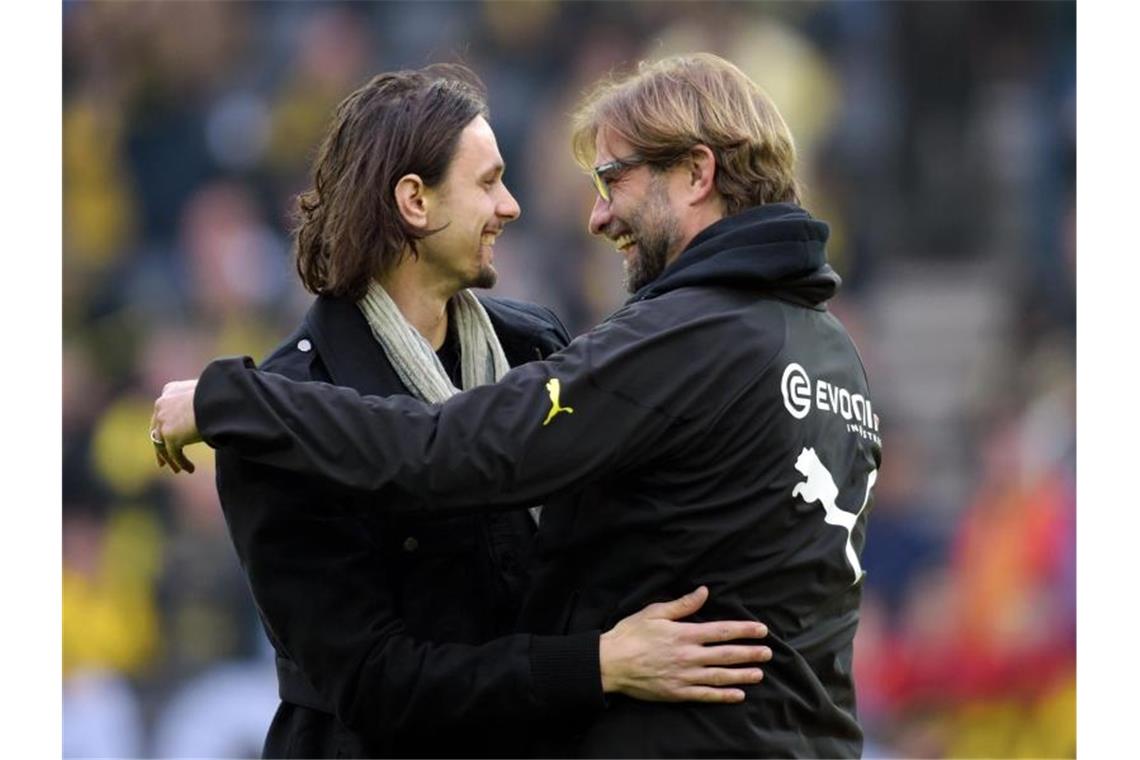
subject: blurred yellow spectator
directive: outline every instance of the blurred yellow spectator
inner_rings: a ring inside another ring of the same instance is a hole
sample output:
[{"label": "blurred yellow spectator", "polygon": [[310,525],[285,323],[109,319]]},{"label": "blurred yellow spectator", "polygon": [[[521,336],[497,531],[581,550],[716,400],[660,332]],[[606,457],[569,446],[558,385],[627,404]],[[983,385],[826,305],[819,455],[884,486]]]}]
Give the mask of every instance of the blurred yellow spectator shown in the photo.
[{"label": "blurred yellow spectator", "polygon": [[153,409],[153,399],[140,395],[128,395],[116,399],[98,421],[93,438],[92,456],[96,471],[119,495],[136,499],[159,474],[152,446],[147,434]]},{"label": "blurred yellow spectator", "polygon": [[159,641],[154,589],[162,553],[162,533],[156,519],[141,507],[127,507],[115,511],[104,526],[93,518],[74,516],[65,519],[62,601],[62,642],[64,678],[77,669],[109,669],[132,675],[141,675],[157,651]]},{"label": "blurred yellow spectator", "polygon": [[134,232],[135,208],[121,150],[122,129],[119,118],[111,107],[100,105],[90,98],[81,98],[66,104],[63,115],[63,169],[66,180],[63,186],[63,205],[66,222],[63,227],[65,273],[69,279],[84,280],[104,271],[121,257]]}]

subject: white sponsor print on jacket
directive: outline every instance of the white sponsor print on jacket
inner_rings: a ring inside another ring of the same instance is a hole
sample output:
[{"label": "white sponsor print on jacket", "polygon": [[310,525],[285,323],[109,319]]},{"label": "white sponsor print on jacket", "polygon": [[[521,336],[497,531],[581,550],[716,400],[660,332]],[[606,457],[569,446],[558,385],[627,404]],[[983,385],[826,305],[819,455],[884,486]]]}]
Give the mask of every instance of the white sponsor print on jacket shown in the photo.
[{"label": "white sponsor print on jacket", "polygon": [[877,478],[877,470],[870,470],[865,495],[859,510],[855,513],[848,512],[836,506],[839,490],[829,470],[823,465],[814,448],[803,448],[795,464],[795,469],[805,476],[806,480],[795,485],[792,492],[793,497],[800,497],[807,503],[817,502],[825,509],[824,521],[828,524],[845,528],[847,535],[845,549],[847,561],[854,574],[853,584],[859,581],[863,574],[858,556],[853,546],[851,534],[858,518],[866,507],[869,500],[870,492]]},{"label": "white sponsor print on jacket", "polygon": [[881,445],[879,430],[879,416],[874,413],[870,399],[844,388],[821,379],[817,380],[813,388],[812,382],[802,366],[794,362],[788,364],[783,373],[781,381],[781,391],[786,409],[795,419],[804,419],[814,406],[817,410],[840,415],[847,423],[847,429]]}]

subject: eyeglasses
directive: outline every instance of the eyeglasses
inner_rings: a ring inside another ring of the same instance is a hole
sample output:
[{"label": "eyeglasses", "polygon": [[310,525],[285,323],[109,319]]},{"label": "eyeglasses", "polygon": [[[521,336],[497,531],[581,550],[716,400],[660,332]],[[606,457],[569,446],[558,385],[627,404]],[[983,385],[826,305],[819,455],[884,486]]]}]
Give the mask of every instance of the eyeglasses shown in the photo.
[{"label": "eyeglasses", "polygon": [[608,182],[614,181],[625,171],[631,168],[648,163],[647,159],[635,155],[625,159],[618,159],[593,167],[590,172],[591,179],[600,198],[608,204],[611,200],[611,194]]}]

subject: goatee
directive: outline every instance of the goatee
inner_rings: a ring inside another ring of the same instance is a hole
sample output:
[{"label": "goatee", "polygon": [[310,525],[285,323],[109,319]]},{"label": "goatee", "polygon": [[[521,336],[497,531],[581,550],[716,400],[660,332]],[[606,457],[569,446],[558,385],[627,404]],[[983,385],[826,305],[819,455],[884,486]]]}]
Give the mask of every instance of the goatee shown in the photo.
[{"label": "goatee", "polygon": [[624,277],[626,290],[633,294],[659,277],[664,271],[666,264],[666,252],[664,246],[658,246],[644,247],[639,243],[638,251],[632,259],[626,259],[624,263]]},{"label": "goatee", "polygon": [[481,267],[475,277],[465,286],[469,288],[490,289],[494,287],[497,281],[497,271],[490,265]]}]

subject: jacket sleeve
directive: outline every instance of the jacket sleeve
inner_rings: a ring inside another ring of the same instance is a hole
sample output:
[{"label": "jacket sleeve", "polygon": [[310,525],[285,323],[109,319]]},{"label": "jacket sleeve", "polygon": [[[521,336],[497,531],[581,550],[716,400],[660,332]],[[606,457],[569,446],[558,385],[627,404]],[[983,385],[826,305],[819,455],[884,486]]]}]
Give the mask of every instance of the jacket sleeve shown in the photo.
[{"label": "jacket sleeve", "polygon": [[437,406],[406,397],[362,397],[353,390],[316,383],[298,383],[254,370],[248,359],[215,360],[202,374],[194,400],[197,423],[205,441],[215,448],[230,448],[241,456],[284,469],[318,475],[354,489],[377,490],[390,483],[421,496],[428,510],[475,511],[528,505],[602,477],[667,455],[676,438],[665,434],[685,418],[688,392],[683,378],[663,363],[669,352],[667,338],[640,342],[618,322],[579,338],[558,354],[512,370],[498,383],[461,393]]},{"label": "jacket sleeve", "polygon": [[369,736],[473,726],[488,721],[556,714],[561,710],[603,707],[598,665],[598,631],[559,637],[510,635],[478,645],[435,642],[413,637],[404,627],[381,554],[359,516],[339,502],[325,484],[243,460],[223,449],[218,452],[218,485],[228,525],[259,608],[271,634],[345,724]]}]

